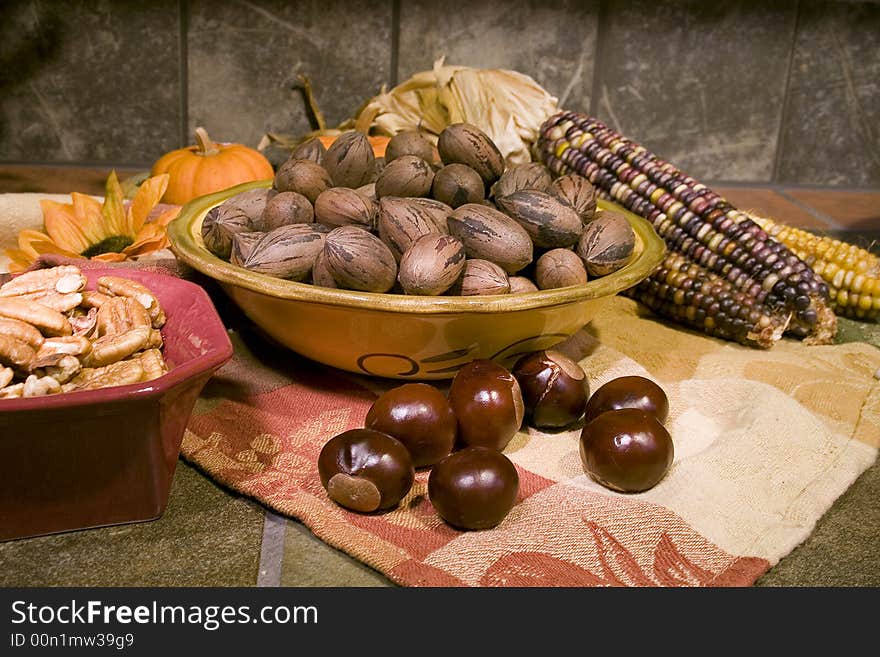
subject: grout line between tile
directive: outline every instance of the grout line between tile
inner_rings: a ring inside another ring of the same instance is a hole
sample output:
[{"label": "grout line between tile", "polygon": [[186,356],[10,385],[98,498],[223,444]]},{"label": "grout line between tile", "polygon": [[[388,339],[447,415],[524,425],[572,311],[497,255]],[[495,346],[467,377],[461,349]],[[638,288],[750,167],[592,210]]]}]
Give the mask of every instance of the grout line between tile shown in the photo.
[{"label": "grout line between tile", "polygon": [[609,7],[607,0],[600,0],[598,4],[596,24],[596,38],[594,59],[593,66],[593,77],[591,87],[589,114],[594,117],[599,117],[599,98],[601,90],[602,76],[602,71],[605,61],[604,53],[607,29]]},{"label": "grout line between tile", "polygon": [[256,585],[260,587],[279,587],[281,580],[287,518],[266,510],[265,513],[258,574]]},{"label": "grout line between tile", "polygon": [[784,81],[783,96],[780,111],[773,165],[771,176],[772,181],[779,181],[784,156],[785,132],[786,121],[789,115],[791,102],[790,98],[792,69],[794,65],[795,54],[800,24],[801,5],[800,0],[796,0],[795,17],[791,41],[789,45],[789,51],[785,82]]},{"label": "grout line between tile", "polygon": [[833,218],[788,193],[783,189],[776,189],[775,192],[801,209],[805,211],[818,220],[823,222],[830,228],[838,230],[846,229],[845,227]]},{"label": "grout line between tile", "polygon": [[395,87],[398,82],[399,56],[401,0],[392,0],[391,33],[391,47],[390,60],[389,83],[389,88]]},{"label": "grout line between tile", "polygon": [[180,87],[179,110],[180,114],[179,121],[179,149],[187,146],[189,142],[189,127],[188,122],[189,118],[188,87],[188,46],[189,14],[189,0],[179,0],[179,15],[180,19],[179,30],[179,81]]},{"label": "grout line between tile", "polygon": [[857,186],[834,184],[804,183],[791,182],[779,183],[764,181],[705,179],[703,183],[710,187],[722,187],[755,189],[776,191],[781,189],[790,190],[823,192],[876,193],[880,192],[880,186]]}]

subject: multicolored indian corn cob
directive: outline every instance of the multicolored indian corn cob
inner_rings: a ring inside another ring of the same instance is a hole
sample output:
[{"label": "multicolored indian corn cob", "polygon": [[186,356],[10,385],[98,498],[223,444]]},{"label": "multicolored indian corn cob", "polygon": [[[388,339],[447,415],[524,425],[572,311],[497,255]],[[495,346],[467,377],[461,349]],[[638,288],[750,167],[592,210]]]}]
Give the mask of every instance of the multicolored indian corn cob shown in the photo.
[{"label": "multicolored indian corn cob", "polygon": [[671,251],[679,253],[704,270],[717,276],[764,308],[765,314],[789,317],[785,331],[812,343],[830,343],[836,334],[836,317],[830,307],[828,286],[808,265],[783,244],[770,236],[744,212],[737,209],[713,191],[592,117],[574,112],[560,112],[545,121],[536,145],[539,157],[556,174],[576,172],[589,179],[601,195],[614,201],[650,221]]},{"label": "multicolored indian corn cob", "polygon": [[751,219],[773,237],[787,246],[828,283],[831,304],[836,314],[863,320],[880,320],[880,257],[858,246],[826,236],[820,236],[807,231],[777,223],[767,218],[751,214]]},{"label": "multicolored indian corn cob", "polygon": [[663,261],[646,280],[623,293],[641,302],[659,314],[719,338],[736,341],[746,345],[766,348],[770,347],[781,338],[788,324],[790,316],[769,310],[754,298],[734,288],[732,284],[691,261],[681,253],[668,251]]}]

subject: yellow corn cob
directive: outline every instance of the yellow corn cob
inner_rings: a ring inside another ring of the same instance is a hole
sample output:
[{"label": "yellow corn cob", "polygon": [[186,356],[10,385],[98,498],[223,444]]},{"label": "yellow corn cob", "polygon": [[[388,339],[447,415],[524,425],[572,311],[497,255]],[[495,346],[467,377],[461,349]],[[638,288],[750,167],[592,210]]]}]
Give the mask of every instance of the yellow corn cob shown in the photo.
[{"label": "yellow corn cob", "polygon": [[829,295],[832,307],[837,314],[863,320],[880,320],[880,257],[860,247],[826,236],[817,235],[804,230],[784,225],[750,213],[753,221],[759,225],[770,235],[784,244],[809,265],[829,285]]}]

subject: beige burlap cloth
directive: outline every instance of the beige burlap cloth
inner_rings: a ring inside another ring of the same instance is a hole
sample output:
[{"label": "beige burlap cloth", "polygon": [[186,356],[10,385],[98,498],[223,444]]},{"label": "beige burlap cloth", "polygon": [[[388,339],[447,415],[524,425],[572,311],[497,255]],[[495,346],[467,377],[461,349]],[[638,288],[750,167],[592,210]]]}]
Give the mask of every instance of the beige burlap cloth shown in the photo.
[{"label": "beige burlap cloth", "polygon": [[260,340],[236,340],[236,356],[205,389],[184,439],[182,455],[218,481],[308,525],[319,538],[376,568],[399,584],[417,586],[596,586],[748,585],[808,536],[820,516],[875,459],[880,441],[880,351],[863,343],[809,348],[787,339],[769,351],[757,351],[710,338],[656,321],[629,299],[615,297],[605,313],[559,348],[582,363],[594,389],[615,376],[638,373],[660,382],[671,398],[668,425],[675,444],[675,462],[665,479],[650,491],[635,495],[618,494],[601,487],[583,473],[578,453],[579,430],[550,435],[526,428],[504,450],[519,469],[521,488],[517,505],[496,529],[477,532],[456,531],[440,521],[427,496],[427,472],[418,472],[414,488],[397,509],[383,514],[359,516],[329,501],[316,473],[316,457],[325,441],[338,432],[361,425],[375,395],[397,384],[352,376],[291,356],[283,356]]}]

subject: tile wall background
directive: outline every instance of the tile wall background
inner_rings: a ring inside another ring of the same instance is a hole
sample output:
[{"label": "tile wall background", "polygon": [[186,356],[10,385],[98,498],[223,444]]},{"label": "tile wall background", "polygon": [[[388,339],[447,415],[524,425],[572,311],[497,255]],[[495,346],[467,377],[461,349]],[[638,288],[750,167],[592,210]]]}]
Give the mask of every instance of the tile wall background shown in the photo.
[{"label": "tile wall background", "polygon": [[384,85],[393,86],[445,54],[448,63],[514,69],[532,76],[559,99],[561,107],[590,112],[702,181],[880,189],[880,3],[867,1],[619,0],[442,0],[150,0],[0,0],[0,163],[75,164],[147,167],[163,152],[191,142],[192,128],[203,124],[216,138],[255,146],[265,131],[300,134],[311,128],[301,93],[295,88],[298,73],[310,76],[322,111],[333,126],[351,115]]}]

